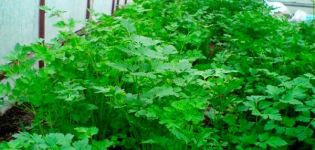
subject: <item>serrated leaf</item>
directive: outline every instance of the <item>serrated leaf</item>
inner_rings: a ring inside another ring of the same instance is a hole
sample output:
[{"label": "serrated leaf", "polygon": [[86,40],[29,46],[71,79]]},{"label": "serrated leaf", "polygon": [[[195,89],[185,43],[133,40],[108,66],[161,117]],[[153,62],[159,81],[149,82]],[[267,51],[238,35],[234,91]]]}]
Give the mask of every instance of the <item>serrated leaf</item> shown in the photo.
[{"label": "serrated leaf", "polygon": [[294,98],[300,99],[304,99],[307,95],[306,93],[306,89],[305,89],[301,87],[298,86],[296,87],[292,90],[292,94]]},{"label": "serrated leaf", "polygon": [[257,96],[251,95],[253,96],[247,96],[246,99],[252,101],[256,102],[256,103],[260,101],[264,100],[267,98],[264,96]]},{"label": "serrated leaf", "polygon": [[105,64],[108,65],[108,66],[113,68],[114,69],[124,72],[127,72],[128,70],[128,68],[126,64],[115,62],[109,62]]},{"label": "serrated leaf", "polygon": [[66,25],[65,21],[60,21],[54,24],[54,26],[58,28],[65,28],[67,24]]},{"label": "serrated leaf", "polygon": [[44,5],[42,6],[40,6],[39,9],[45,11],[51,11],[53,9],[48,7],[49,6]]},{"label": "serrated leaf", "polygon": [[98,86],[94,86],[91,88],[95,89],[95,93],[106,93],[110,92],[111,88],[109,88]]},{"label": "serrated leaf", "polygon": [[281,114],[278,112],[280,111],[274,108],[266,108],[268,109],[264,110],[261,116],[265,119],[270,118],[268,119],[275,120],[282,120]]},{"label": "serrated leaf", "polygon": [[77,134],[78,138],[82,139],[86,139],[90,138],[98,133],[99,129],[98,131],[98,128],[94,127],[87,128],[83,127],[78,127],[74,129],[77,133],[76,136]]},{"label": "serrated leaf", "polygon": [[223,121],[230,125],[235,125],[236,123],[236,121],[237,117],[233,115],[227,115],[223,117]]},{"label": "serrated leaf", "polygon": [[315,79],[315,76],[313,74],[309,73],[303,75],[307,77],[310,79]]},{"label": "serrated leaf", "polygon": [[264,128],[264,129],[268,131],[276,128],[277,126],[273,120],[268,121],[265,125]]},{"label": "serrated leaf", "polygon": [[175,135],[178,139],[183,140],[187,143],[191,140],[182,132],[177,129],[170,129],[171,133]]},{"label": "serrated leaf", "polygon": [[294,95],[292,91],[290,91],[286,93],[280,100],[280,102],[285,103],[291,104],[294,105],[302,105],[304,104],[300,101],[296,99],[295,99]]},{"label": "serrated leaf", "polygon": [[310,115],[307,115],[303,114],[305,115],[299,115],[296,119],[297,121],[306,122],[304,123],[309,123],[311,120]]},{"label": "serrated leaf", "polygon": [[293,80],[293,81],[297,87],[302,86],[300,87],[305,87],[312,88],[313,87],[312,84],[311,84],[309,79],[305,77],[301,76],[302,77],[298,77]]},{"label": "serrated leaf", "polygon": [[146,77],[154,80],[155,79],[158,77],[153,73],[151,72],[145,73],[147,72],[134,72],[136,73],[131,73],[131,75],[141,77]]},{"label": "serrated leaf", "polygon": [[276,148],[284,146],[288,144],[286,141],[279,137],[277,137],[273,136],[269,138],[266,142],[268,145],[274,148]]},{"label": "serrated leaf", "polygon": [[258,137],[260,141],[265,141],[269,139],[270,135],[267,133],[262,133],[264,134],[259,134]]},{"label": "serrated leaf", "polygon": [[295,131],[296,131],[295,135],[296,135],[299,140],[299,141],[303,141],[311,137],[312,136],[314,131],[311,129],[307,127],[302,126],[298,126]]},{"label": "serrated leaf", "polygon": [[148,57],[150,59],[166,59],[166,57],[165,57],[160,53],[148,48],[146,48],[142,47],[137,50],[144,56]]},{"label": "serrated leaf", "polygon": [[149,140],[145,140],[140,143],[147,144],[155,144],[156,142],[156,141],[152,139],[147,139]]},{"label": "serrated leaf", "polygon": [[257,135],[250,134],[252,135],[243,135],[241,138],[240,136],[240,140],[244,143],[251,144],[253,144],[257,142]]},{"label": "serrated leaf", "polygon": [[256,116],[260,116],[261,114],[261,113],[257,108],[255,104],[256,103],[252,101],[248,101],[243,103],[248,109],[252,111],[252,114]]},{"label": "serrated leaf", "polygon": [[153,46],[158,44],[162,42],[161,41],[155,40],[154,40],[151,38],[143,36],[138,35],[134,35],[133,37],[132,35],[132,38],[135,42],[143,45],[144,46]]},{"label": "serrated leaf", "polygon": [[280,95],[283,91],[284,93],[284,90],[285,89],[281,88],[275,86],[269,85],[266,87],[266,92],[271,96],[275,97]]},{"label": "serrated leaf", "polygon": [[284,117],[283,120],[283,124],[288,127],[293,127],[294,126],[296,122],[294,118]]},{"label": "serrated leaf", "polygon": [[172,46],[173,45],[169,45],[160,49],[163,49],[161,50],[162,52],[163,53],[167,55],[176,54],[178,53],[176,47]]},{"label": "serrated leaf", "polygon": [[189,69],[193,66],[192,65],[188,60],[180,60],[176,65],[176,67],[179,72],[188,70]]},{"label": "serrated leaf", "polygon": [[171,103],[171,106],[177,109],[178,110],[185,110],[192,107],[190,103],[186,100],[181,100],[179,101],[175,101]]},{"label": "serrated leaf", "polygon": [[107,140],[97,141],[93,141],[92,145],[93,143],[93,150],[95,149],[96,150],[106,150],[113,145],[114,145],[114,142],[106,139]]},{"label": "serrated leaf", "polygon": [[77,141],[73,143],[73,148],[74,146],[75,150],[91,150],[92,148],[89,144],[88,142],[90,142],[86,139],[82,139],[84,140]]},{"label": "serrated leaf", "polygon": [[129,33],[135,33],[136,31],[136,29],[134,23],[130,20],[121,18],[120,21],[123,27],[126,28]]},{"label": "serrated leaf", "polygon": [[148,94],[156,97],[161,98],[169,96],[175,96],[177,97],[178,95],[174,90],[172,87],[168,86],[162,86],[160,87],[155,87],[148,92]]},{"label": "serrated leaf", "polygon": [[260,101],[259,104],[259,109],[263,109],[262,110],[267,108],[271,106],[273,103],[268,101]]}]

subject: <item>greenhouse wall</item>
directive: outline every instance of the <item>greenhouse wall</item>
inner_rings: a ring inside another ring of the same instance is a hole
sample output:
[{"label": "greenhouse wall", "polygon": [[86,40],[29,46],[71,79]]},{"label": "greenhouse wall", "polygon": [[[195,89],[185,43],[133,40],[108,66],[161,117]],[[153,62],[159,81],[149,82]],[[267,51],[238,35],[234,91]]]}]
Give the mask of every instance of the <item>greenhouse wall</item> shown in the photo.
[{"label": "greenhouse wall", "polygon": [[46,21],[45,22],[45,39],[48,41],[55,37],[58,33],[58,28],[54,27],[54,24],[60,20],[62,18],[63,19],[67,19],[72,18],[78,22],[76,26],[75,30],[78,30],[84,26],[84,24],[83,24],[86,18],[86,14],[87,2],[82,0],[46,0],[46,6],[50,8],[55,8],[58,10],[62,10],[66,11],[62,14],[61,18],[58,17],[48,17],[51,15],[48,13],[45,14]]},{"label": "greenhouse wall", "polygon": [[38,30],[39,24],[38,15],[39,17],[38,11],[39,9],[38,0],[0,0],[0,57],[0,64],[5,63],[4,58],[14,47],[17,43],[21,43],[25,44],[30,43],[34,41],[38,38]]},{"label": "greenhouse wall", "polygon": [[[84,22],[87,18],[87,11],[89,8],[94,10],[98,13],[104,13],[109,15],[118,7],[126,4],[132,2],[132,0],[0,0],[0,64],[5,64],[9,62],[4,58],[12,51],[17,43],[24,44],[28,44],[33,42],[40,38],[42,38],[48,41],[55,37],[58,33],[58,29],[54,25],[58,20],[63,19],[67,19],[72,18],[78,22],[75,29],[78,30],[84,26]],[[49,8],[53,8],[57,10],[62,10],[66,12],[60,18],[54,17],[50,17],[49,13],[41,14],[40,9],[40,5],[43,4]]]}]

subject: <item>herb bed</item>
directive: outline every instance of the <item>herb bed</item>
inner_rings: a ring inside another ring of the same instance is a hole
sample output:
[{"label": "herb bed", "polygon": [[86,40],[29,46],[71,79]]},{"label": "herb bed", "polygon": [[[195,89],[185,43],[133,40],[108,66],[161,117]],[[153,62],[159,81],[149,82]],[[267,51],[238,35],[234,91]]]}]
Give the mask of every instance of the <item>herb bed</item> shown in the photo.
[{"label": "herb bed", "polygon": [[[27,108],[35,117],[32,123],[32,129],[29,133],[25,132],[16,135],[14,140],[0,144],[0,149],[51,149],[55,148],[82,149],[179,149],[287,149],[297,146],[301,149],[314,149],[315,107],[315,62],[313,41],[315,34],[313,23],[291,24],[284,20],[270,16],[269,11],[261,2],[250,0],[198,0],[138,0],[133,4],[116,12],[115,17],[98,15],[97,20],[88,21],[82,37],[73,32],[74,20],[61,21],[56,24],[61,30],[59,36],[47,45],[35,43],[31,45],[17,47],[16,51],[12,56],[13,60],[19,60],[19,65],[2,66],[0,71],[5,72],[9,79],[20,75],[15,80],[15,87],[4,83],[0,86],[2,93],[20,103],[31,103]],[[39,70],[33,69],[32,65],[39,60],[45,60],[45,67]],[[31,58],[26,57],[31,52],[36,54]]]}]

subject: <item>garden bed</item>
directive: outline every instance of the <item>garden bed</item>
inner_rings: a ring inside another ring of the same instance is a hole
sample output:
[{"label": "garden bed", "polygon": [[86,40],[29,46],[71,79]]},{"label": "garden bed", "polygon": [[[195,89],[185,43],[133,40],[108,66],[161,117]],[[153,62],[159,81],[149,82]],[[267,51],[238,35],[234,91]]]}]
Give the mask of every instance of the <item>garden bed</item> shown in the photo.
[{"label": "garden bed", "polygon": [[[201,149],[289,149],[297,145],[299,149],[315,147],[315,117],[315,67],[314,24],[292,24],[284,20],[270,16],[270,11],[263,4],[253,0],[218,0],[187,0],[183,1],[169,0],[138,0],[136,3],[118,11],[114,16],[101,16],[96,20],[86,22],[85,35],[79,36],[73,32],[73,20],[58,22],[61,32],[57,39],[49,44],[36,43],[18,48],[16,56],[20,62],[9,67],[3,67],[1,71],[6,72],[7,79],[14,79],[15,83],[14,87],[9,87],[5,84],[0,84],[0,88],[7,90],[3,94],[19,103],[32,105],[36,114],[31,131],[18,134],[14,140],[0,143],[0,149],[32,149],[43,146],[47,149],[62,148],[103,150],[107,148],[136,149],[170,149],[174,150]],[[33,64],[40,60],[45,60],[45,66],[41,69],[33,69]],[[26,57],[29,53],[37,54],[32,58]],[[16,126],[15,132],[22,130],[21,126]]]},{"label": "garden bed", "polygon": [[31,123],[33,119],[33,115],[20,108],[16,107],[14,107],[9,110],[2,116],[0,118],[0,141],[6,141],[12,139],[12,135],[24,130],[26,130]]}]

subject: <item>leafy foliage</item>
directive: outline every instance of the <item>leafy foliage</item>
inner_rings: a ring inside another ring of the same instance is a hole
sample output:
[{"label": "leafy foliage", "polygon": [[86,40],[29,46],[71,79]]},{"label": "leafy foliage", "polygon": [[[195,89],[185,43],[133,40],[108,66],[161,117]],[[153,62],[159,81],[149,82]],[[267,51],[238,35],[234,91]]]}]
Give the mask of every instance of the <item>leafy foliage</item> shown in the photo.
[{"label": "leafy foliage", "polygon": [[[251,0],[138,0],[133,4],[116,12],[115,17],[101,16],[96,20],[90,20],[84,30],[85,36],[79,36],[73,33],[73,20],[63,22],[59,36],[50,43],[45,45],[38,43],[27,46],[18,47],[13,59],[20,61],[15,65],[1,67],[15,82],[15,86],[1,85],[0,89],[6,89],[5,94],[23,104],[30,104],[29,108],[35,115],[32,132],[39,134],[23,133],[10,143],[24,144],[20,141],[25,136],[29,139],[40,136],[40,139],[52,136],[71,137],[53,132],[78,134],[81,146],[105,148],[105,147],[128,149],[260,149],[281,148],[285,149],[297,146],[308,149],[315,147],[314,123],[315,107],[315,67],[313,35],[314,24],[292,24],[269,15],[269,11],[262,3]],[[45,60],[46,67],[38,70],[32,67],[37,60]],[[76,146],[70,137],[66,146]],[[38,145],[37,140],[23,147]],[[36,53],[33,58],[26,57],[28,53]],[[95,126],[96,128],[78,128],[78,126]],[[96,146],[92,144],[108,139]]]},{"label": "leafy foliage", "polygon": [[[4,150],[20,149],[27,150],[31,150],[35,149],[42,150],[56,149],[73,150],[92,150],[92,148],[98,150],[103,150],[111,146],[112,142],[108,140],[101,141],[97,142],[93,142],[92,146],[89,144],[89,140],[93,135],[97,133],[98,132],[94,132],[92,135],[82,137],[82,135],[86,135],[84,134],[78,134],[80,135],[79,140],[74,141],[74,135],[70,134],[66,134],[66,135],[59,133],[50,133],[44,136],[36,134],[31,134],[24,132],[14,135],[16,139],[9,142],[0,144],[0,148]],[[92,131],[96,129],[94,128],[81,128],[78,130],[83,131],[83,130],[87,131]]]}]

